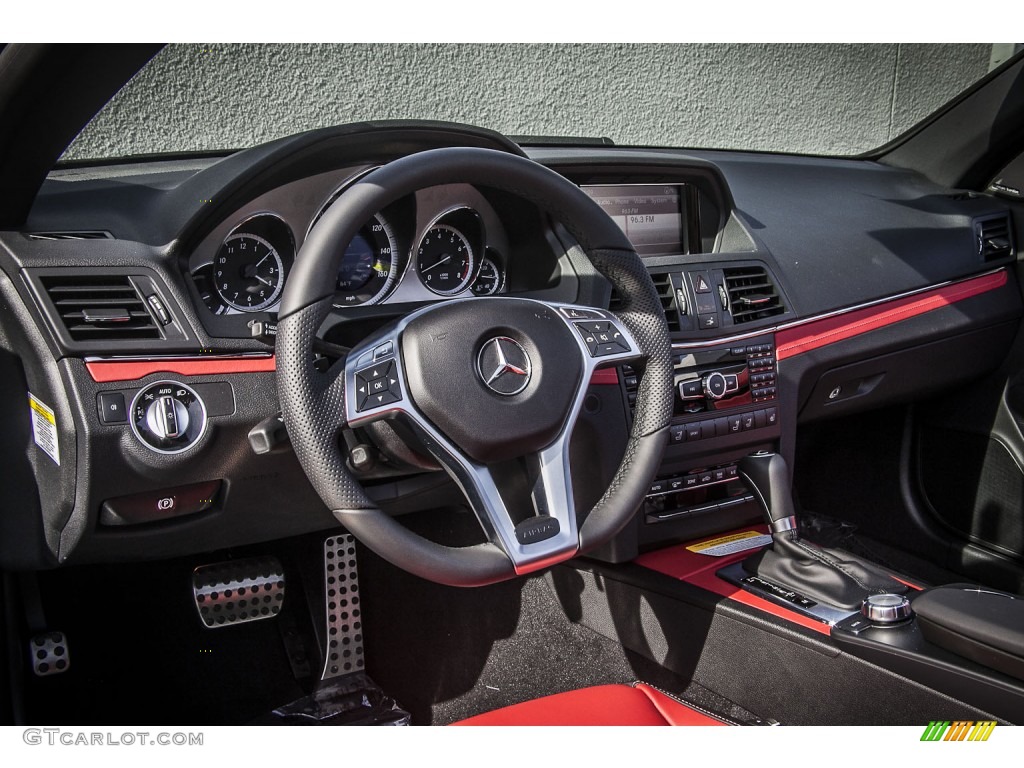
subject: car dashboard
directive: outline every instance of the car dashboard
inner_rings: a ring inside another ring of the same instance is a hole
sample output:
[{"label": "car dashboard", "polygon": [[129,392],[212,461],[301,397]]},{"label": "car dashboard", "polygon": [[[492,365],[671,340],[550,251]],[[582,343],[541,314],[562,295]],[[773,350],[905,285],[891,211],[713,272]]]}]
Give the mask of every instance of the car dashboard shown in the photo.
[{"label": "car dashboard", "polygon": [[[391,159],[439,146],[475,146],[525,155],[579,184],[629,235],[659,292],[672,344],[674,407],[668,447],[645,502],[632,523],[594,556],[617,563],[657,546],[733,528],[759,518],[759,507],[736,479],[737,459],[760,448],[793,454],[800,424],[904,402],[969,381],[998,366],[1016,333],[1021,310],[1009,213],[996,198],[939,187],[913,173],[871,161],[594,146],[519,146],[499,135],[459,126],[363,124],[303,134],[223,157],[56,169],[49,177],[23,231],[0,233],[0,374],[9,431],[3,450],[9,484],[0,521],[0,560],[9,569],[38,569],[66,563],[151,559],[281,538],[336,525],[289,449],[277,402],[273,332],[283,288],[309,234],[345,188]],[[328,363],[384,325],[432,303],[499,295],[616,309],[622,302],[554,215],[523,198],[481,186],[448,184],[429,187],[395,201],[365,223],[344,253],[317,353]],[[461,505],[456,485],[395,426],[346,432],[349,464],[376,503],[394,515]],[[595,374],[574,443],[578,511],[584,514],[611,480],[629,433],[639,371],[620,365]]]}]

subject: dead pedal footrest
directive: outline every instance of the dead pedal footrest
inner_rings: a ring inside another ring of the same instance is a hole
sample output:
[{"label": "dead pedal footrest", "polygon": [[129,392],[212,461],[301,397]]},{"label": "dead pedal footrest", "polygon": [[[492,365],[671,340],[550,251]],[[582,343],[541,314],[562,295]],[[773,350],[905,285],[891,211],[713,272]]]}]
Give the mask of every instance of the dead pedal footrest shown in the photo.
[{"label": "dead pedal footrest", "polygon": [[284,572],[280,562],[275,557],[260,557],[200,566],[193,573],[193,595],[200,618],[207,628],[215,628],[269,618],[278,614],[282,608],[285,592]]}]

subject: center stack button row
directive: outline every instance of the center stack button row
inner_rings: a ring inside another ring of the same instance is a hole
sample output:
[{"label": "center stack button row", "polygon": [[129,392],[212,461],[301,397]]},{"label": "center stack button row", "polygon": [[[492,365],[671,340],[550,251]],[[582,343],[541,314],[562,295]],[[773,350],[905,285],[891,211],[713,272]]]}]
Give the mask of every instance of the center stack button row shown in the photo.
[{"label": "center stack button row", "polygon": [[749,412],[700,421],[681,425],[675,424],[670,427],[672,444],[677,444],[730,435],[753,429],[775,426],[778,422],[777,408],[773,407]]}]

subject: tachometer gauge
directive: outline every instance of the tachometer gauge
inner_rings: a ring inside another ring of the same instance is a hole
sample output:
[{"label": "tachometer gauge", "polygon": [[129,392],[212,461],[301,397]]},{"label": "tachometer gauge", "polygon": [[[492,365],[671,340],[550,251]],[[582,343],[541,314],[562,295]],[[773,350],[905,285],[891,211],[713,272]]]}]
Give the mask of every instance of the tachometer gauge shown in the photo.
[{"label": "tachometer gauge", "polygon": [[264,238],[248,233],[238,233],[230,236],[225,240],[215,258],[213,278],[215,290],[222,300],[230,307],[243,312],[253,312],[262,310],[274,304],[281,292],[284,280],[284,266],[279,252]]},{"label": "tachometer gauge", "polygon": [[480,269],[476,279],[473,283],[471,289],[474,295],[481,296],[495,295],[501,291],[504,281],[504,274],[494,259],[486,256],[481,262]]},{"label": "tachometer gauge", "polygon": [[394,268],[395,242],[389,226],[380,216],[375,216],[368,224],[361,228],[345,250],[338,272],[335,306],[339,307],[372,304],[377,303],[386,296],[394,284],[397,272]]},{"label": "tachometer gauge", "polygon": [[456,228],[443,224],[437,224],[428,230],[421,240],[417,252],[416,269],[424,286],[438,295],[449,296],[457,294],[466,289],[472,278],[474,270],[474,254],[467,238]]}]

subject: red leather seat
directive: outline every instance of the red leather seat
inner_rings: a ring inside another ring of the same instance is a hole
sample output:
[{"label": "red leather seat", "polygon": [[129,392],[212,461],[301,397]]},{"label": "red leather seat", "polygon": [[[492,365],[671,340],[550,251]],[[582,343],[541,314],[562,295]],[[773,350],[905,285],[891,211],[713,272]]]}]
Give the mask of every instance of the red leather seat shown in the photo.
[{"label": "red leather seat", "polygon": [[725,725],[723,721],[694,709],[690,706],[644,683],[637,683],[631,686],[619,684],[603,685],[553,695],[510,706],[453,723],[453,725],[488,726],[541,726],[545,725],[560,726]]}]

